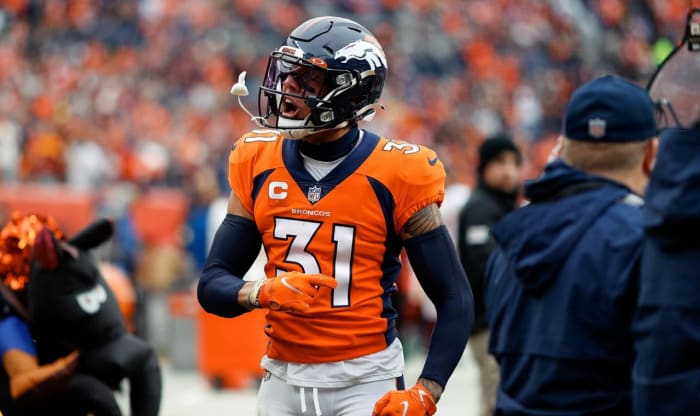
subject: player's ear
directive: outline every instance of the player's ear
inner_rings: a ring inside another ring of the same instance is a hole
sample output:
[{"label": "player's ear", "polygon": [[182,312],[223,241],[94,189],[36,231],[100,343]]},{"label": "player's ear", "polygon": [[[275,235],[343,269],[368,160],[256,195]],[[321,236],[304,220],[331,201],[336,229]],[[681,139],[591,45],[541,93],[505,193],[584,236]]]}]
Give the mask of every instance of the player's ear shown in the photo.
[{"label": "player's ear", "polygon": [[642,167],[643,171],[646,176],[650,176],[653,170],[658,150],[659,143],[658,138],[654,137],[648,141],[645,151],[643,161]]}]

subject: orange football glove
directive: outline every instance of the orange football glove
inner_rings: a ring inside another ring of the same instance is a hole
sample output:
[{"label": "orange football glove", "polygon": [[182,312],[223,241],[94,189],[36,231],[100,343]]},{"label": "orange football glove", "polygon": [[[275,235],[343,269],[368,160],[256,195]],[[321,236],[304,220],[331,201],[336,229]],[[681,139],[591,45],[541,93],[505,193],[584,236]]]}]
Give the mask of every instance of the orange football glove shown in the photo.
[{"label": "orange football glove", "polygon": [[299,272],[293,271],[284,273],[276,277],[264,279],[258,282],[251,291],[249,299],[249,303],[254,306],[267,308],[278,311],[293,312],[305,312],[314,298],[319,292],[320,286],[331,288],[335,288],[337,284],[336,280],[332,277],[320,274],[306,274]]},{"label": "orange football glove", "polygon": [[436,404],[430,392],[423,385],[417,384],[408,390],[404,390],[390,391],[377,401],[373,410],[372,416],[432,416],[436,411]]}]

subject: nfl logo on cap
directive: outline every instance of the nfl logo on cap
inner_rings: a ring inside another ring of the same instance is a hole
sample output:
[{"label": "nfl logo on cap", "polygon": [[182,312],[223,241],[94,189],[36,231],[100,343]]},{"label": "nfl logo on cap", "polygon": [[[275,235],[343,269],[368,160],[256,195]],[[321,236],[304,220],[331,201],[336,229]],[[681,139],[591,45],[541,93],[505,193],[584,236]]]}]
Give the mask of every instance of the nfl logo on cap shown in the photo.
[{"label": "nfl logo on cap", "polygon": [[621,142],[642,141],[656,136],[658,132],[656,122],[656,107],[647,90],[627,79],[617,76],[606,75],[595,79],[579,87],[572,95],[567,106],[563,124],[563,134],[567,139],[597,142]]},{"label": "nfl logo on cap", "polygon": [[602,119],[598,118],[594,118],[589,120],[588,125],[588,133],[592,138],[599,139],[605,136],[606,125],[606,121]]},{"label": "nfl logo on cap", "polygon": [[308,189],[307,198],[309,202],[314,203],[320,200],[321,194],[321,187],[319,186],[312,186]]}]

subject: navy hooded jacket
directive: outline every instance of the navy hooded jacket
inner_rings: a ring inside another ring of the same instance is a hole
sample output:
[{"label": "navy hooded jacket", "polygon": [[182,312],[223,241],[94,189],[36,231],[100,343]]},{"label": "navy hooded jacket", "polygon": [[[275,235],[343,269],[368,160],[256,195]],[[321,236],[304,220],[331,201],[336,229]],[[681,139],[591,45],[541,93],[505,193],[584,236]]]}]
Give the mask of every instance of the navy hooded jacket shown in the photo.
[{"label": "navy hooded jacket", "polygon": [[501,376],[496,406],[498,415],[624,415],[630,413],[631,370],[634,354],[630,327],[636,301],[643,233],[641,210],[642,200],[621,184],[599,177],[589,175],[558,160],[549,164],[540,178],[526,185],[525,194],[531,203],[508,214],[493,230],[499,246],[490,259],[486,274],[486,314],[491,333],[490,350],[500,364]]},{"label": "navy hooded jacket", "polygon": [[669,129],[662,133],[656,164],[647,191],[648,199],[644,211],[645,238],[639,300],[639,310],[633,325],[637,355],[633,373],[633,399],[635,415],[683,415],[700,414],[700,308],[700,130]]}]

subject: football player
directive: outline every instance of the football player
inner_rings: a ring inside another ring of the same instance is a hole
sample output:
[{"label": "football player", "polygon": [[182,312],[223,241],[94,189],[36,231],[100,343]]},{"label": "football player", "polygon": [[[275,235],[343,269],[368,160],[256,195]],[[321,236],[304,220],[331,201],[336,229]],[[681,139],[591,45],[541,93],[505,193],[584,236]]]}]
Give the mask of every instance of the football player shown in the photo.
[{"label": "football player", "polygon": [[[258,395],[258,415],[432,415],[447,381],[463,353],[473,322],[473,302],[471,290],[438,209],[444,195],[445,170],[437,155],[428,148],[385,138],[358,127],[358,121],[371,119],[381,106],[378,102],[385,80],[388,64],[381,46],[368,30],[352,20],[336,17],[318,17],[304,22],[291,33],[283,46],[272,52],[258,96],[258,115],[252,118],[261,127],[241,137],[232,148],[229,159],[230,196],[227,215],[217,231],[198,285],[198,300],[207,312],[230,318],[256,308],[265,308],[269,345],[261,363],[266,373]],[[398,314],[391,301],[401,265],[398,254],[404,246],[421,285],[436,307],[437,319],[423,371],[414,386],[406,390],[403,385],[403,351],[394,325]],[[267,255],[266,277],[258,281],[245,281],[241,278],[256,259],[261,242]],[[243,75],[232,89],[233,95],[247,95]]]}]

